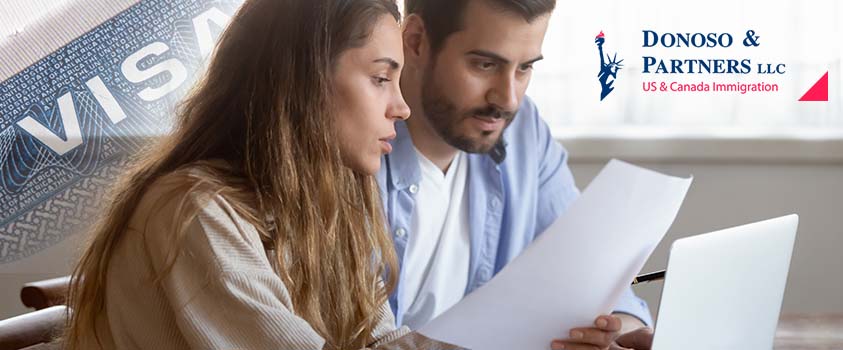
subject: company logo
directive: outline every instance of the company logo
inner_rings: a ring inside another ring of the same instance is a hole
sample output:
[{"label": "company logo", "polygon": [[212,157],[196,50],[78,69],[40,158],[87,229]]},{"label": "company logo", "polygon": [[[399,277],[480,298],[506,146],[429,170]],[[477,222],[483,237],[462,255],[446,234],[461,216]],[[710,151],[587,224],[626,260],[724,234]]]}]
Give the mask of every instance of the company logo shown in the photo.
[{"label": "company logo", "polygon": [[598,75],[598,80],[601,85],[601,92],[600,99],[601,101],[614,90],[613,84],[617,78],[617,72],[624,66],[620,63],[624,60],[617,60],[617,52],[611,57],[607,53],[604,59],[603,46],[605,42],[605,35],[602,31],[594,38],[598,48],[600,59],[600,69]]},{"label": "company logo", "polygon": [[[658,32],[654,30],[644,29],[642,47],[646,52],[652,48],[660,48],[660,53],[686,51],[701,52],[706,49],[717,48],[722,50],[736,48],[734,52],[741,52],[739,56],[716,57],[696,56],[678,58],[653,56],[648,52],[642,56],[643,66],[641,73],[645,78],[642,82],[642,91],[648,94],[683,93],[707,94],[712,93],[738,93],[742,95],[752,93],[777,93],[781,89],[776,81],[763,81],[787,74],[787,64],[781,61],[756,61],[750,56],[742,53],[753,51],[762,44],[762,37],[753,29],[747,29],[744,33],[745,37],[741,38],[726,32]],[[603,47],[606,42],[606,35],[601,30],[594,40],[597,47],[600,60],[600,68],[597,77],[601,87],[600,101],[604,100],[613,90],[624,60],[617,57],[617,53],[611,54],[604,53]],[[798,101],[828,101],[828,71],[806,91]],[[693,82],[691,76],[711,76]]]}]

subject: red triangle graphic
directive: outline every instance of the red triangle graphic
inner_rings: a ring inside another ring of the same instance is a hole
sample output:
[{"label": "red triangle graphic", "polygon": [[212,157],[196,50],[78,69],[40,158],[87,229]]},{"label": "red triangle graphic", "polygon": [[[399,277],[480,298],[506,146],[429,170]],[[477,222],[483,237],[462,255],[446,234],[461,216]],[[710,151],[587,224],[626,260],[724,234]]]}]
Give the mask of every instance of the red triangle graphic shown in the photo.
[{"label": "red triangle graphic", "polygon": [[828,71],[798,100],[801,101],[828,101]]}]

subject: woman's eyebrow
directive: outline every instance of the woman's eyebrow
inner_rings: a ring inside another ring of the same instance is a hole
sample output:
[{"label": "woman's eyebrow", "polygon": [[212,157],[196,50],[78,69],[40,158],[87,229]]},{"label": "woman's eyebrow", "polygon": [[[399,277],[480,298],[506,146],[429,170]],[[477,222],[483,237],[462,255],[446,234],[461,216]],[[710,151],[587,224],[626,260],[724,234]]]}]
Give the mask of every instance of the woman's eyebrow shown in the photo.
[{"label": "woman's eyebrow", "polygon": [[387,57],[382,57],[384,58],[380,58],[373,60],[373,62],[378,63],[383,63],[388,64],[391,70],[397,70],[400,68],[400,64],[398,62],[391,58]]}]

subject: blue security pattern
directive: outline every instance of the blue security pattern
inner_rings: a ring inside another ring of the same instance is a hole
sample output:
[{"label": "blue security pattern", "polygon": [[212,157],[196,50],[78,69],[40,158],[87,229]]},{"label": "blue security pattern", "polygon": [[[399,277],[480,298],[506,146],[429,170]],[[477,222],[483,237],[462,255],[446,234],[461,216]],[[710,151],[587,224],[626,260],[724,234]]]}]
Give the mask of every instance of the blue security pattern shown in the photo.
[{"label": "blue security pattern", "polygon": [[[87,227],[97,214],[101,199],[109,187],[128,165],[127,158],[149,143],[150,138],[169,132],[175,105],[190,87],[204,63],[200,50],[193,19],[198,15],[215,8],[231,17],[242,1],[171,0],[143,0],[6,80],[0,83],[0,264],[18,260],[36,253]],[[177,59],[186,69],[189,77],[177,89],[163,98],[149,102],[139,97],[138,93],[146,88],[160,86],[171,80],[171,74],[165,71],[139,83],[129,82],[120,67],[129,55],[154,42],[164,42],[170,49],[161,54],[145,57],[135,65],[141,71],[168,59]],[[67,137],[58,100],[69,92],[71,96],[83,142],[61,155],[20,126],[20,121],[28,117],[35,120],[66,142]],[[85,82],[99,77],[125,113],[126,118],[114,124]],[[213,28],[213,34],[218,35],[222,28]]]}]

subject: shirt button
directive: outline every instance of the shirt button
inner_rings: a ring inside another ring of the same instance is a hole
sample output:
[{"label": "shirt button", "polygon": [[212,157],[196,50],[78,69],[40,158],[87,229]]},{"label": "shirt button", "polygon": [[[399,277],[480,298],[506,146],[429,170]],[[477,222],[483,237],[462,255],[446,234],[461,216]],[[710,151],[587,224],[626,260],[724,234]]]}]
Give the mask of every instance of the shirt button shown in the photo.
[{"label": "shirt button", "polygon": [[414,184],[409,187],[409,191],[413,194],[416,194],[419,190],[419,189],[418,185]]},{"label": "shirt button", "polygon": [[492,208],[496,208],[497,207],[499,202],[497,198],[491,200],[490,204]]},{"label": "shirt button", "polygon": [[400,228],[395,231],[396,236],[403,238],[406,234],[406,230],[404,228]]}]

